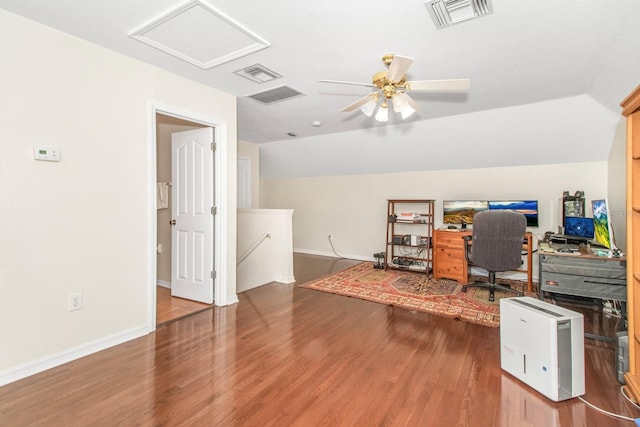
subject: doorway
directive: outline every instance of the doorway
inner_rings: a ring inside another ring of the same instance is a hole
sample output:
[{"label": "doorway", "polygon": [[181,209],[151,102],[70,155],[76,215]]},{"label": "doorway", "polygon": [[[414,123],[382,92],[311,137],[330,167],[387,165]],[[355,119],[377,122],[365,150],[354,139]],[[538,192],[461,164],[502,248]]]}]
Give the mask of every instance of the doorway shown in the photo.
[{"label": "doorway", "polygon": [[[171,254],[172,247],[171,204],[157,200],[156,240],[156,253],[157,257],[156,268],[156,326],[162,325],[177,319],[211,308],[213,304],[205,304],[172,296],[171,291],[172,277]],[[190,121],[185,119],[162,114],[156,112],[156,180],[159,186],[165,186],[169,200],[171,200],[172,184],[172,163],[171,134],[209,127],[208,125]]]}]

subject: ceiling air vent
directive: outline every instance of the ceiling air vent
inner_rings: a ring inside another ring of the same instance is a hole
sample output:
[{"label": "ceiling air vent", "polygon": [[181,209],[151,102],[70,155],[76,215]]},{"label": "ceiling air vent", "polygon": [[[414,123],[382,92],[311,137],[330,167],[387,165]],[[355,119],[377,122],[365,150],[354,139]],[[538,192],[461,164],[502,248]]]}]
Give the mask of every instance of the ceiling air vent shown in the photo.
[{"label": "ceiling air vent", "polygon": [[247,96],[263,104],[268,105],[296,97],[303,96],[304,94],[288,86],[282,86]]},{"label": "ceiling air vent", "polygon": [[439,29],[445,28],[461,22],[491,14],[493,10],[492,0],[429,0],[424,3],[438,30]]},{"label": "ceiling air vent", "polygon": [[234,73],[257,83],[262,83],[276,79],[283,76],[274,71],[267,68],[260,64],[255,64],[250,66],[234,72]]}]

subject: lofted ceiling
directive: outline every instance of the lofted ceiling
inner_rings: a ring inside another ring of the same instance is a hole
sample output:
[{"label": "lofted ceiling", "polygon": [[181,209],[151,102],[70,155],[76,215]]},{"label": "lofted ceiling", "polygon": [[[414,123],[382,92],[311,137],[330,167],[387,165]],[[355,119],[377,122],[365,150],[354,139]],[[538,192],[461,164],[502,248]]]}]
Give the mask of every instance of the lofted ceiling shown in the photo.
[{"label": "lofted ceiling", "polygon": [[[237,96],[238,100],[238,138],[257,144],[400,123],[394,113],[387,124],[381,124],[357,110],[345,114],[339,110],[371,92],[368,87],[319,83],[323,79],[370,83],[373,74],[384,69],[382,54],[395,53],[416,58],[407,75],[409,80],[471,78],[471,88],[463,93],[412,93],[420,110],[406,121],[413,122],[587,94],[613,113],[620,113],[619,103],[640,81],[640,3],[636,0],[539,0],[528,2],[493,0],[493,14],[438,30],[421,0],[363,0],[308,2],[304,1],[208,0],[200,2],[176,0],[19,0],[0,0],[1,8]],[[267,106],[248,96],[284,86],[303,94]],[[268,82],[256,83],[235,72],[258,63],[281,76]]]}]

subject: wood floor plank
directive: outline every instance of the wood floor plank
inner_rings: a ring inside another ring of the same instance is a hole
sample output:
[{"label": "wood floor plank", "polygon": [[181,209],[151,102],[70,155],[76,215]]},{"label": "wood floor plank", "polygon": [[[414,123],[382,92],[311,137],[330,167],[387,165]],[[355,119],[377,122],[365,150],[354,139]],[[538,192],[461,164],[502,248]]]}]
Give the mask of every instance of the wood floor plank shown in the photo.
[{"label": "wood floor plank", "polygon": [[[299,284],[352,265],[354,261],[296,254],[294,267],[298,284],[270,284],[239,294],[240,303],[230,307],[216,307],[165,325],[154,333],[0,388],[0,426],[44,425],[49,426],[125,425],[174,426],[188,425],[219,426],[510,426],[627,426],[631,423],[598,413],[577,399],[557,403],[549,400],[500,369],[499,330],[445,318],[302,288]],[[623,398],[613,371],[614,350],[610,344],[586,340],[586,399],[605,409],[635,418],[640,412]],[[585,308],[587,329],[611,331],[615,326],[600,313]]]},{"label": "wood floor plank", "polygon": [[156,323],[158,327],[165,324],[193,314],[202,311],[212,308],[213,305],[206,304],[181,298],[171,296],[171,289],[160,286],[156,286]]}]

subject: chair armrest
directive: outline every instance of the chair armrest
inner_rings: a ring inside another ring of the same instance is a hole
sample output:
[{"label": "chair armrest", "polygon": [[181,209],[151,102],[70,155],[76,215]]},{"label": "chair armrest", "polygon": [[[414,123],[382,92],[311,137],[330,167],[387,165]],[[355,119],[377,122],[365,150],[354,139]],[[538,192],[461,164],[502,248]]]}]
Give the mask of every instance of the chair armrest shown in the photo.
[{"label": "chair armrest", "polygon": [[464,251],[465,259],[468,263],[472,262],[470,258],[469,259],[470,247],[469,243],[472,239],[472,236],[463,236],[462,238],[464,242]]}]

